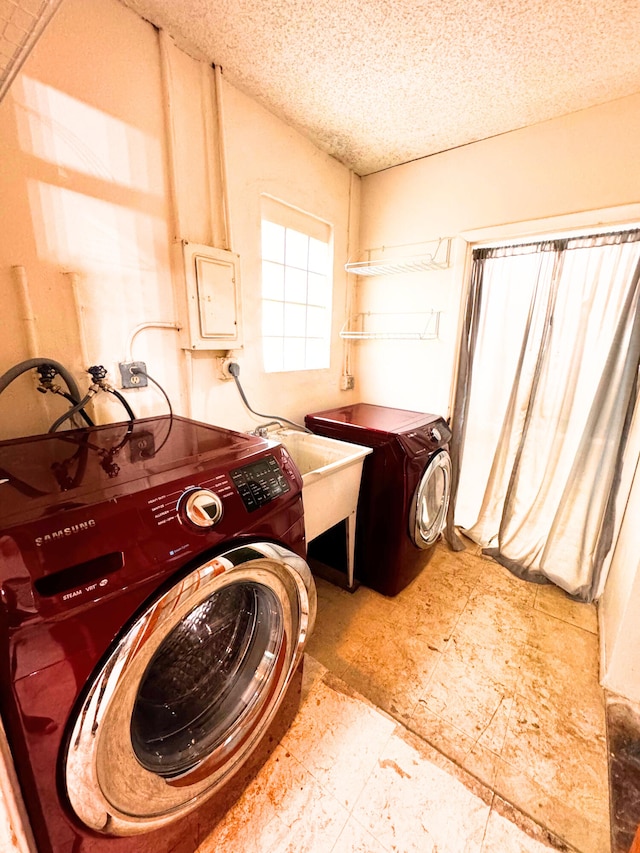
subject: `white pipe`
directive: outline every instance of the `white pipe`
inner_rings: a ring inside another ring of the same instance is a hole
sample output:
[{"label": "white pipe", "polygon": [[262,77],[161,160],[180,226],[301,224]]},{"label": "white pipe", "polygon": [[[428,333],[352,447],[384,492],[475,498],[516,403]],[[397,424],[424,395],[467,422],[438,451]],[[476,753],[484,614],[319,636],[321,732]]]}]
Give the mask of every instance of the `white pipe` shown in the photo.
[{"label": "white pipe", "polygon": [[173,241],[179,241],[183,238],[180,211],[180,201],[178,183],[178,170],[176,162],[176,145],[172,98],[172,80],[171,65],[169,54],[171,43],[170,36],[161,28],[158,32],[159,41],[161,78],[161,89],[164,106],[166,133],[168,178],[170,201],[173,220]]},{"label": "white pipe", "polygon": [[181,330],[182,326],[178,323],[174,322],[156,321],[143,322],[137,326],[130,332],[127,343],[125,359],[125,363],[129,363],[133,361],[132,352],[133,343],[136,336],[145,329],[154,328]]},{"label": "white pipe", "polygon": [[214,65],[216,103],[218,127],[218,141],[220,162],[221,188],[223,203],[223,229],[224,243],[223,248],[231,250],[233,245],[228,185],[224,122],[222,86],[222,71],[219,65]]},{"label": "white pipe", "polygon": [[34,314],[30,296],[26,270],[24,266],[12,266],[11,270],[13,278],[18,290],[22,306],[27,342],[28,356],[34,358],[39,356],[39,344],[36,325],[36,318]]},{"label": "white pipe", "polygon": [[[349,177],[349,184],[347,230],[347,257],[351,257],[353,249],[352,243],[353,237],[353,224],[354,188],[355,174],[350,170]],[[356,285],[356,277],[349,274],[346,275],[345,308],[346,322],[348,323],[353,312],[354,292]],[[352,342],[347,339],[343,339],[343,376],[352,375]]]},{"label": "white pipe", "polygon": [[89,359],[87,348],[84,319],[84,312],[81,300],[80,291],[80,277],[78,273],[69,271],[64,274],[71,284],[76,315],[81,357],[83,370],[86,370],[92,363]]},{"label": "white pipe", "polygon": [[193,404],[193,363],[192,352],[188,349],[184,349],[185,365],[187,381],[186,384],[187,394],[187,398],[186,402],[187,406],[187,415],[190,419],[194,417]]},{"label": "white pipe", "polygon": [[[201,75],[201,108],[204,131],[205,146],[204,155],[204,166],[206,178],[209,218],[208,241],[211,246],[219,246],[217,221],[220,208],[220,194],[217,190],[215,175],[219,163],[214,160],[213,154],[219,144],[216,139],[217,130],[214,119],[213,108],[213,100],[216,86],[215,73],[209,64],[201,63],[200,67]],[[226,233],[223,222],[223,241],[226,240]]]}]

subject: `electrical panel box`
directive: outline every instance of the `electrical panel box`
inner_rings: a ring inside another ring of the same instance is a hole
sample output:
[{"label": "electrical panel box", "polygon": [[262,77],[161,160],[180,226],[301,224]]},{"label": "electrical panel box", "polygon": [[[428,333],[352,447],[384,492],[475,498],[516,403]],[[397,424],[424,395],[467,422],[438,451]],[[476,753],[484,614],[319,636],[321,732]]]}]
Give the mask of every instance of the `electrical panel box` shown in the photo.
[{"label": "electrical panel box", "polygon": [[236,349],[242,346],[239,256],[231,252],[204,245],[184,241],[180,244],[181,261],[184,265],[187,311],[186,331],[189,337],[184,344],[187,348],[195,350],[221,350]]}]

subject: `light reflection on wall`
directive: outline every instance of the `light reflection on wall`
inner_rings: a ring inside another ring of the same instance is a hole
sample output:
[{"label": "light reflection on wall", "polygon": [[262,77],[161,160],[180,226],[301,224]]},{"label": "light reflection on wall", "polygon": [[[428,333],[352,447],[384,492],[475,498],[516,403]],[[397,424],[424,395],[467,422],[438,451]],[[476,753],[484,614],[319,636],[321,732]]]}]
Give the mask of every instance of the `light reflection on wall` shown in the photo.
[{"label": "light reflection on wall", "polygon": [[112,353],[115,358],[114,344],[126,341],[129,328],[138,321],[131,318],[164,315],[163,305],[172,298],[168,276],[164,288],[159,280],[158,266],[169,268],[166,223],[164,219],[60,187],[37,181],[29,181],[28,189],[38,255],[68,270],[80,273],[87,324],[87,337],[91,343],[89,354],[104,358],[104,353]]},{"label": "light reflection on wall", "polygon": [[157,176],[162,173],[162,152],[160,142],[132,126],[52,87],[23,75],[14,85],[13,99],[15,103],[20,145],[22,150],[61,168],[98,178],[110,183],[159,195],[163,187],[158,185]]},{"label": "light reflection on wall", "polygon": [[[85,349],[90,362],[111,366],[122,358],[130,329],[149,316],[173,319],[173,298],[171,282],[163,152],[161,140],[50,86],[22,74],[13,93],[19,147],[26,165],[25,179],[37,260],[50,268],[78,273],[78,290],[72,294],[67,281],[57,279],[54,296],[56,309],[46,316],[40,313],[40,321],[78,338],[77,312],[73,307],[75,297],[80,304]],[[36,301],[43,288],[52,289],[53,283],[31,277]]]}]

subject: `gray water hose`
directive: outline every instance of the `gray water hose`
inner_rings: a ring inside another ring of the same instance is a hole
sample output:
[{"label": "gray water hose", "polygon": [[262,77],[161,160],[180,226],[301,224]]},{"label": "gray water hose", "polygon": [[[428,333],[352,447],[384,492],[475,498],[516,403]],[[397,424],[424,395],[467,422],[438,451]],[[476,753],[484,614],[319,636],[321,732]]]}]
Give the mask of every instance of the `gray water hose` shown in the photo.
[{"label": "gray water hose", "polygon": [[68,388],[69,392],[76,400],[80,400],[80,394],[79,389],[73,377],[63,365],[52,359],[40,357],[26,360],[12,367],[0,376],[0,394],[18,377],[29,370],[34,369],[44,364],[51,365],[64,380]]}]

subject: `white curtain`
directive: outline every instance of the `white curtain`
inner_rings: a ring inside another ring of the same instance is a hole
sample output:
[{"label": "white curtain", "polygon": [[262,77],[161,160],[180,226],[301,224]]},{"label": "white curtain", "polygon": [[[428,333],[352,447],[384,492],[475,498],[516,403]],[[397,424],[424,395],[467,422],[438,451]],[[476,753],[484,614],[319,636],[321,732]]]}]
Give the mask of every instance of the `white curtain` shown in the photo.
[{"label": "white curtain", "polygon": [[492,556],[520,576],[540,582],[552,581],[580,600],[592,600],[601,586],[601,570],[616,530],[615,503],[624,446],[635,401],[640,351],[640,231],[476,251],[454,415],[454,441],[460,442],[453,470],[457,496],[453,521]]}]

